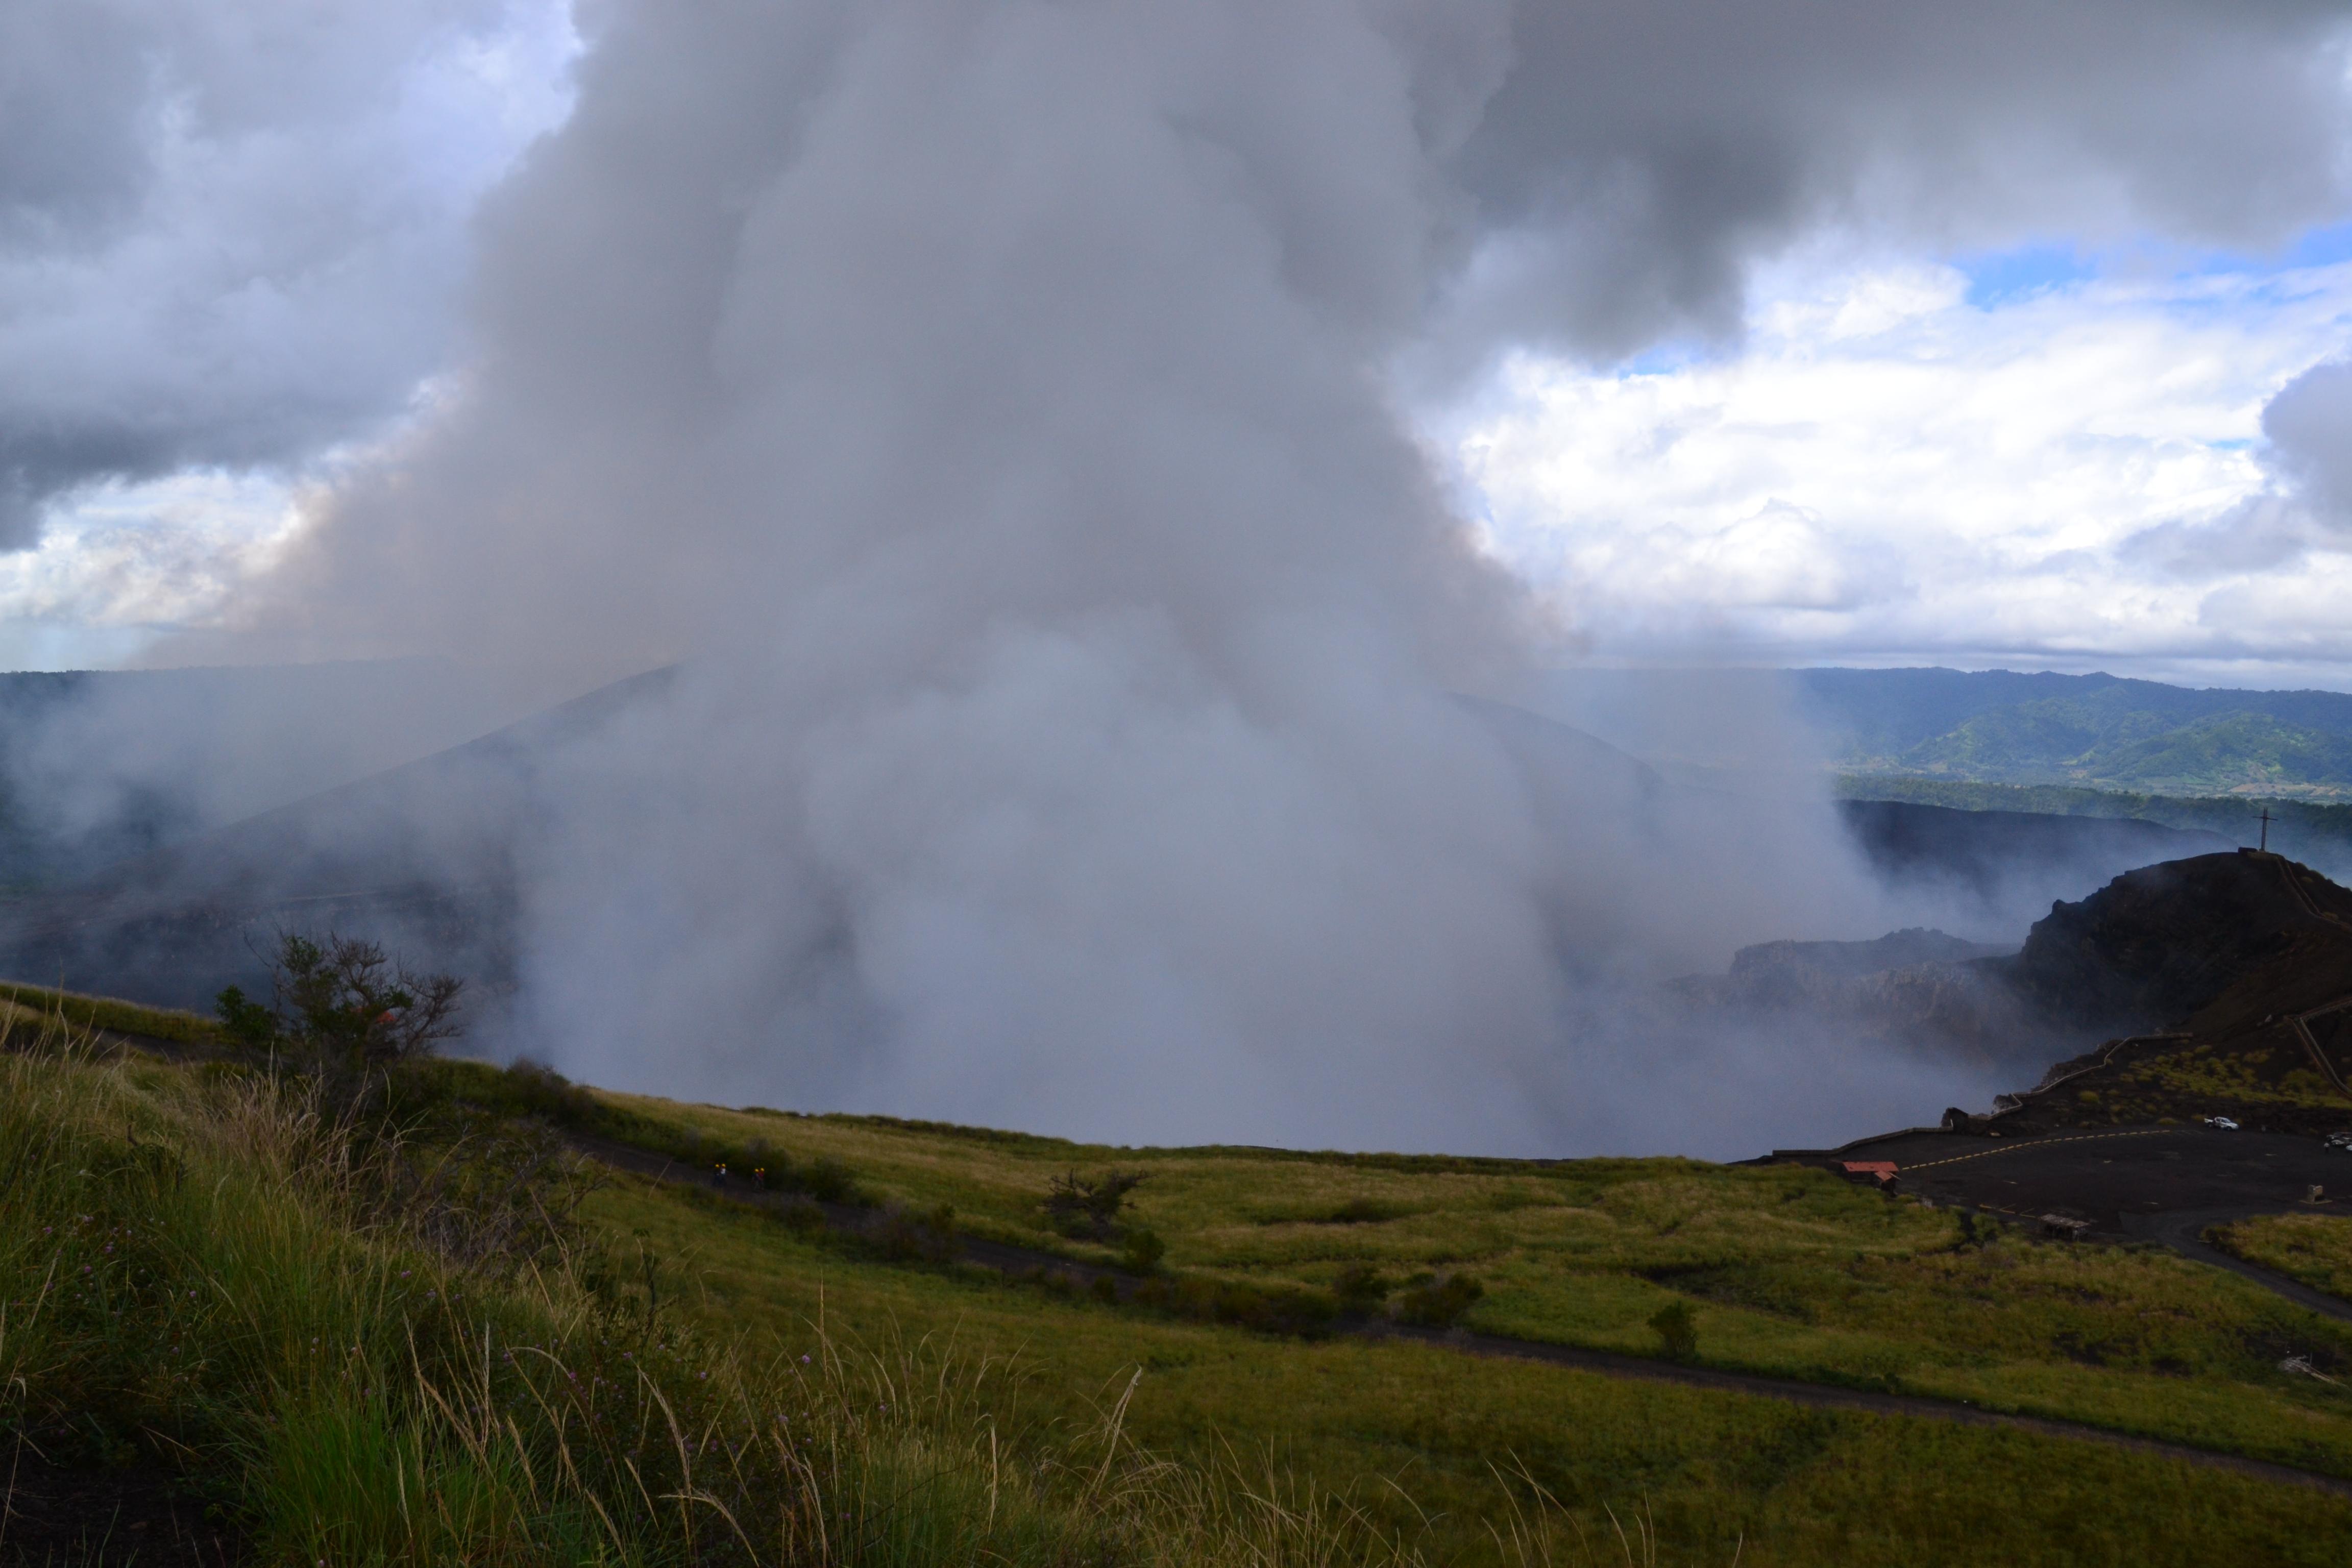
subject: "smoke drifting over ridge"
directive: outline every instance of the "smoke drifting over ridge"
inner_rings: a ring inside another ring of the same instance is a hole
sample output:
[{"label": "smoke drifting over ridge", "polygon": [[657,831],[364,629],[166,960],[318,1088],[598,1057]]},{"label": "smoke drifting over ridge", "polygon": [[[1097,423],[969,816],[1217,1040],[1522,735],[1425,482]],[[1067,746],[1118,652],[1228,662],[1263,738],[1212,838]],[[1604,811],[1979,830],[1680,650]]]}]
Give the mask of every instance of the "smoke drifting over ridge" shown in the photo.
[{"label": "smoke drifting over ridge", "polygon": [[[432,647],[623,670],[684,658],[671,694],[576,748],[532,877],[520,1027],[531,1045],[595,1080],[705,1096],[881,1109],[1110,1137],[1542,1151],[1747,1145],[1833,1080],[1840,1116],[1895,1114],[1962,1092],[1948,1074],[1791,1043],[1673,1038],[1626,1010],[1638,986],[1769,935],[1871,935],[1891,921],[1822,806],[1662,787],[1620,760],[1446,695],[1505,683],[1548,632],[1525,592],[1476,553],[1395,404],[1391,366],[1435,342],[1459,356],[1517,333],[1616,348],[1682,321],[1720,324],[1745,250],[1853,191],[1866,172],[1851,132],[1736,100],[1696,133],[1553,112],[1623,66],[1585,40],[1515,27],[1508,7],[1326,5],[614,6],[584,62],[576,111],[487,208],[470,378],[404,452],[348,487],[280,590],[340,652]],[[1965,162],[1964,79],[1911,122],[1917,138]],[[2311,33],[2309,15],[2279,7],[2241,28],[2265,62]],[[1759,121],[1780,126],[1774,169],[1719,163]],[[2263,127],[2315,101],[2285,94]]]}]

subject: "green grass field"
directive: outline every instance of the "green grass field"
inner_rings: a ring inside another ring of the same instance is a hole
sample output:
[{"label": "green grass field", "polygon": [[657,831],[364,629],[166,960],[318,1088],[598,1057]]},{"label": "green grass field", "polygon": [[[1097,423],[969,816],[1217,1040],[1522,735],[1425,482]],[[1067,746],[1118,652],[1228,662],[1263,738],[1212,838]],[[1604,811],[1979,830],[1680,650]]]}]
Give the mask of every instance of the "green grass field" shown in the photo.
[{"label": "green grass field", "polygon": [[2352,1300],[2352,1215],[2311,1214],[2262,1215],[2217,1229],[2212,1238],[2219,1246],[2244,1259],[2347,1300]]},{"label": "green grass field", "polygon": [[110,1031],[192,1045],[214,1046],[224,1040],[219,1026],[213,1019],[191,1013],[44,987],[0,982],[0,1001],[15,1010],[8,1016],[37,1026],[43,1018],[53,1018],[80,1029]]},{"label": "green grass field", "polygon": [[1130,1206],[1167,1243],[1166,1266],[1218,1279],[1328,1288],[1349,1264],[1370,1265],[1393,1283],[1450,1268],[1473,1273],[1486,1288],[1465,1324],[1492,1333],[1644,1354],[1661,1348],[1648,1320],[1676,1300],[1693,1308],[1702,1363],[2082,1421],[2352,1476],[2352,1399],[2277,1368],[2289,1354],[2352,1366],[2352,1331],[2237,1279],[2153,1247],[2080,1247],[2008,1234],[1985,1246],[1962,1245],[1954,1216],[1801,1166],[1722,1167],[1679,1160],[1594,1160],[1559,1163],[1283,1153],[1256,1150],[1122,1150],[863,1118],[778,1116],[611,1095],[629,1113],[673,1129],[671,1142],[744,1159],[756,1142],[797,1162],[822,1158],[848,1168],[875,1197],[920,1208],[948,1203],[969,1231],[1107,1263],[1113,1248],[1056,1237],[1041,1202],[1057,1172],[1144,1172]]},{"label": "green grass field", "polygon": [[1805,1170],[1616,1160],[1549,1164],[1211,1149],[1118,1151],[959,1128],[677,1105],[450,1062],[411,1076],[383,1110],[412,1131],[390,1143],[253,1070],[95,1058],[51,1045],[0,1059],[0,1417],[8,1432],[80,1466],[162,1458],[207,1480],[268,1562],[1076,1563],[2340,1563],[2352,1551],[2352,1500],[2096,1444],[1621,1379],[1399,1341],[1282,1336],[1091,1300],[966,1267],[906,1262],[704,1191],[614,1175],[551,1231],[516,1230],[500,1185],[547,1147],[525,1113],[553,1116],[693,1159],[723,1158],[923,1210],[951,1204],[960,1229],[1100,1261],[1115,1242],[1061,1235],[1043,1204],[1056,1173],[1143,1173],[1120,1222],[1157,1232],[1175,1276],[1328,1292],[1351,1264],[1393,1281],[1465,1269],[1486,1285],[1465,1321],[1487,1331],[1651,1353],[1661,1304],[1695,1309],[1697,1360],[1849,1384],[1958,1396],[2352,1475],[2352,1395],[2275,1366],[2289,1352],[2341,1371],[2352,1344],[2336,1325],[2169,1254],[1999,1239],[1964,1246],[1950,1217]]},{"label": "green grass field", "polygon": [[1309,1344],[1047,1298],[977,1272],[878,1268],[794,1236],[762,1215],[690,1201],[628,1178],[597,1199],[599,1221],[642,1234],[678,1271],[682,1309],[707,1329],[790,1357],[824,1330],[943,1341],[1025,1364],[1033,1416],[1082,1430],[1138,1366],[1145,1372],[1128,1426],[1149,1448],[1196,1459],[1234,1450],[1340,1490],[1439,1562],[1508,1562],[1487,1531],[1508,1520],[1507,1477],[1522,1470],[1564,1503],[1601,1562],[1619,1562],[1610,1516],[1653,1518],[1668,1563],[1770,1564],[2213,1562],[2242,1547],[2275,1562],[2323,1561],[2352,1546],[2352,1504],[2077,1443],[1901,1418],[1872,1417],[1465,1355],[1417,1344],[1339,1339]]}]

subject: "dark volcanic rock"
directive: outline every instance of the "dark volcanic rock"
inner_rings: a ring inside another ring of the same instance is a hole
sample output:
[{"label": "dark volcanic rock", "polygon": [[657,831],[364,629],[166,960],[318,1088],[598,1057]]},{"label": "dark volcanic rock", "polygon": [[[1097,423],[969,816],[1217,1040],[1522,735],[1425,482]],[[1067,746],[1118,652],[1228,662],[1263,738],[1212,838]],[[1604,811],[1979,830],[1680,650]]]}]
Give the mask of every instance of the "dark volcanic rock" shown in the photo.
[{"label": "dark volcanic rock", "polygon": [[1969,942],[1937,930],[1916,926],[1863,942],[1772,942],[1740,949],[1730,964],[1728,991],[1753,1005],[1815,999],[1843,982],[1926,964],[1938,964],[2003,954],[2008,948]]},{"label": "dark volcanic rock", "polygon": [[1897,1050],[2021,1068],[2084,1043],[2062,1031],[2054,1033],[2021,1003],[2006,981],[2001,949],[1925,928],[1910,928],[1866,942],[1776,942],[1740,949],[1725,977],[1696,977],[1676,984],[1684,999],[1752,1022],[1793,1020]]},{"label": "dark volcanic rock", "polygon": [[2010,1131],[2230,1117],[2245,1127],[2310,1132],[2352,1126],[2352,892],[2280,856],[2244,850],[2147,867],[2120,878],[2087,900],[2055,907],[2008,966],[2011,989],[2040,1016],[2076,1025],[2098,1024],[2116,1036],[2094,1051],[2055,1065],[2031,1093],[2005,1098]]},{"label": "dark volcanic rock", "polygon": [[2082,900],[2056,902],[2014,956],[1994,956],[1943,933],[1916,929],[1858,943],[1775,942],[1742,950],[1726,977],[1683,983],[1687,999],[1751,1016],[1795,1018],[1916,1053],[2006,1065],[2041,1079],[2030,1099],[2040,1121],[2062,1123],[2230,1113],[2275,1126],[2295,1107],[2326,1117],[2352,1108],[2352,893],[2283,857],[2246,850],[2182,858],[2127,871]]},{"label": "dark volcanic rock", "polygon": [[[2080,902],[2057,904],[2033,929],[2011,967],[2011,981],[2023,996],[2053,1017],[2126,1035],[2182,1023],[2255,970],[2284,955],[2313,918],[2275,858],[2232,852],[2152,865],[2126,874]],[[2303,872],[2310,885],[2352,915],[2352,895],[2312,873]]]}]

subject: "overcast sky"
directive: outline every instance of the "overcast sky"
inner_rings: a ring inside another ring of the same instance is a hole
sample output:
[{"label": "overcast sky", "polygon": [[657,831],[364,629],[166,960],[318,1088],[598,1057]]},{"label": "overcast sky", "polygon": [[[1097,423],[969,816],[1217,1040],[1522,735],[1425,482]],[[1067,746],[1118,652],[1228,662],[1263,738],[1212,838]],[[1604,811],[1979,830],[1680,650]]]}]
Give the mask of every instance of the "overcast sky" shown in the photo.
[{"label": "overcast sky", "polygon": [[[1393,380],[1469,518],[1558,611],[1574,658],[2103,668],[2196,681],[2352,686],[2352,97],[2343,5],[2181,0],[1889,8],[1824,0],[1583,4],[1523,9],[1507,46],[1427,108],[1451,258]],[[568,113],[582,37],[561,0],[430,0],[355,8],[294,0],[15,0],[0,27],[0,667],[127,663],[236,616],[245,588],[300,535],[307,507],[350,463],[379,463],[465,369],[469,222],[478,201]]]}]

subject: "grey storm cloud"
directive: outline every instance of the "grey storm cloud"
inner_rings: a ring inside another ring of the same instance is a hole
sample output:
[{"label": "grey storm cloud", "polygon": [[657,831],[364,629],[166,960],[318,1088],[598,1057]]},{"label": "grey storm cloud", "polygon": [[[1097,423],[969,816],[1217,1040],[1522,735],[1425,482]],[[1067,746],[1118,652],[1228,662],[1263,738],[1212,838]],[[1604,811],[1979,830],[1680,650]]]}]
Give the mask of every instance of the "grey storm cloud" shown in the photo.
[{"label": "grey storm cloud", "polygon": [[2298,0],[1981,0],[1966,5],[1887,5],[1868,1],[1556,0],[1517,11],[1507,68],[1454,163],[1475,216],[1437,326],[1444,351],[1468,362],[1500,342],[1524,342],[1606,359],[1668,334],[1736,337],[1748,265],[1824,225],[1888,231],[1913,246],[1971,249],[2053,235],[2095,243],[2154,233],[2260,248],[2345,209],[2347,186],[2345,5]]},{"label": "grey storm cloud", "polygon": [[[1331,265],[1349,244],[1402,264],[1376,281],[1421,350],[1416,364],[1450,379],[1507,342],[1608,358],[1669,334],[1736,337],[1749,266],[1823,224],[1894,225],[1929,245],[1999,244],[2062,228],[2072,237],[2156,232],[2259,247],[2345,205],[2343,5],[2282,0],[1990,0],[1963,7],[1806,0],[1439,5],[1368,0],[1352,14],[1377,36],[1393,90],[1408,99],[1419,208],[1402,233],[1317,232],[1311,203],[1282,234],[1287,266]],[[47,500],[96,479],[147,477],[180,467],[289,463],[381,428],[426,374],[467,357],[447,307],[465,254],[467,184],[443,166],[481,132],[416,91],[421,66],[443,69],[557,0],[446,0],[330,9],[309,0],[19,0],[0,11],[0,546],[29,542]],[[792,59],[760,52],[780,107],[824,91],[828,33],[856,25],[853,15],[793,7],[762,23],[692,4],[684,27],[774,35]],[[678,124],[615,123],[597,132],[646,162],[692,150],[698,106],[677,104]],[[1285,114],[1341,124],[1323,96],[1346,69],[1302,63]],[[728,199],[726,170],[671,163],[672,205]],[[738,62],[678,59],[727,103]],[[624,7],[583,7],[590,28],[642,37]],[[791,138],[793,110],[737,108],[769,129],[770,150]],[[762,138],[748,133],[730,151],[740,177],[756,179]],[[493,321],[515,308],[511,285],[490,282]],[[547,215],[593,228],[589,212]]]},{"label": "grey storm cloud", "polygon": [[296,464],[396,413],[447,355],[450,293],[462,268],[465,211],[484,178],[482,142],[498,140],[487,90],[468,96],[464,73],[530,20],[530,8],[500,0],[424,0],[394,5],[325,6],[310,0],[15,0],[0,9],[0,548],[31,543],[46,503],[95,480],[148,478],[183,468]]},{"label": "grey storm cloud", "polygon": [[2352,362],[2336,361],[2315,367],[2291,381],[2263,409],[2263,426],[2273,470],[2319,518],[2336,530],[2352,526]]},{"label": "grey storm cloud", "polygon": [[[1290,297],[1351,338],[1354,360],[1453,380],[1511,343],[1606,359],[1674,334],[1736,337],[1750,268],[1824,225],[1893,231],[1927,247],[1992,247],[2061,233],[2092,241],[2152,234],[2239,247],[2270,245],[2347,206],[2347,5],[2224,0],[1992,0],[1968,7],[1884,6],[1853,0],[1435,5],[1374,1],[1271,7],[1267,29],[1324,27],[1352,41],[1341,57],[1221,59],[1222,83],[1142,101],[1181,157],[1222,173]],[[416,569],[381,638],[396,639],[427,598],[451,605],[434,636],[593,641],[618,663],[676,653],[740,564],[695,543],[709,512],[686,501],[721,458],[701,441],[770,353],[798,352],[811,340],[741,336],[761,316],[759,267],[816,253],[761,215],[824,174],[840,201],[907,208],[909,232],[961,199],[894,164],[864,169],[822,134],[881,37],[917,26],[901,8],[808,4],[760,11],[688,5],[659,24],[625,5],[605,16],[583,109],[564,136],[488,205],[469,323],[477,419],[434,448],[487,487],[516,486],[500,503],[516,526],[488,531],[448,511],[436,549],[411,548],[417,518],[381,519],[360,495],[323,542],[326,568],[372,584]],[[1004,105],[985,144],[962,157],[971,179],[1000,183],[1076,158],[1055,137],[1093,132],[1078,111],[1052,123],[1045,103],[1025,121]],[[932,401],[950,406],[1027,353],[1019,316],[1003,315],[933,367]],[[946,309],[927,258],[901,248],[863,258],[911,305],[876,325],[875,353],[908,353],[922,311]],[[1030,301],[1047,317],[1094,307],[1111,335],[1132,331],[1112,272],[1091,278],[1069,257],[1070,284]],[[1168,25],[1144,5],[1106,4],[1074,11],[1068,34],[1152,37]],[[939,36],[986,38],[992,20],[949,6],[923,14]],[[581,548],[551,561],[533,521],[561,515]],[[839,409],[814,408],[850,441],[888,438]],[[1217,116],[1247,95],[1261,106],[1230,129]],[[981,231],[1010,223],[1017,208],[982,211]]]},{"label": "grey storm cloud", "polygon": [[2335,360],[2313,367],[2292,379],[2264,405],[2262,416],[2265,483],[2259,491],[2214,518],[2165,522],[2130,536],[2120,547],[2121,557],[2184,581],[2211,581],[2284,566],[2320,550],[2340,550],[2352,524],[2352,362]]}]

